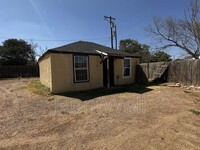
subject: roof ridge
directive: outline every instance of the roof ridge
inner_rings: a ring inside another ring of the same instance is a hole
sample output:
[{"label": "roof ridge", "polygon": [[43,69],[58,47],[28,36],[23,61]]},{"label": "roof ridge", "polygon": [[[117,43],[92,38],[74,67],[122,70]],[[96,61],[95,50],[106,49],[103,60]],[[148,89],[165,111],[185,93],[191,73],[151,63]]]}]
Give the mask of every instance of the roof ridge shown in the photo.
[{"label": "roof ridge", "polygon": [[52,50],[65,47],[65,46],[69,46],[76,43],[80,42],[81,41],[78,41],[71,43],[60,46],[48,49],[48,50]]}]

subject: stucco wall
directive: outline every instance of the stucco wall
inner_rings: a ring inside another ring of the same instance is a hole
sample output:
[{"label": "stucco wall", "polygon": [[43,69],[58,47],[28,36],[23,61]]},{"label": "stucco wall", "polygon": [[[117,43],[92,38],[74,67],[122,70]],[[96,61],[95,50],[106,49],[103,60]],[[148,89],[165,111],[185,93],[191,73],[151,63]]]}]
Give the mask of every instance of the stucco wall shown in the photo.
[{"label": "stucco wall", "polygon": [[[103,65],[99,63],[101,62],[101,58],[98,56],[93,55],[89,55],[89,82],[78,83],[74,83],[73,70],[73,55],[71,54],[66,54],[50,53],[52,54],[48,54],[39,62],[40,72],[40,82],[50,88],[53,93],[60,93],[70,91],[77,91],[91,89],[101,87],[103,87]],[[131,58],[131,77],[129,78],[124,78],[123,75],[123,59],[115,59],[114,62],[114,84],[117,85],[130,84],[135,82],[135,78],[136,64],[139,64],[140,60],[139,58]]]},{"label": "stucco wall", "polygon": [[52,55],[48,54],[41,60],[40,60],[39,64],[40,76],[40,82],[51,89],[52,91],[52,81],[51,66],[51,56]]},{"label": "stucco wall", "polygon": [[115,85],[117,85],[130,84],[135,82],[135,77],[136,71],[135,73],[136,69],[136,64],[139,64],[140,62],[140,58],[131,58],[131,77],[124,78],[123,75],[123,59],[115,59],[114,64],[115,62],[114,67],[114,81]]},{"label": "stucco wall", "polygon": [[73,74],[73,55],[71,54],[59,54],[53,53],[51,54],[52,72],[52,92],[55,93],[60,93],[70,91],[77,91],[91,89],[101,87],[103,86],[103,69],[102,64],[100,64],[101,59],[100,58],[99,56],[89,55],[89,78],[90,78],[89,82],[78,83],[74,83]]}]

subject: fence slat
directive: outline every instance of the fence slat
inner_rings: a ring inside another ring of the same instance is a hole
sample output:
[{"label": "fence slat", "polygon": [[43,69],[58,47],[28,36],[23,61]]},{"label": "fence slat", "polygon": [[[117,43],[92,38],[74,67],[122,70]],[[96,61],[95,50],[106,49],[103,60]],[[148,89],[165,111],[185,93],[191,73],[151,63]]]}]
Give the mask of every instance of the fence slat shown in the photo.
[{"label": "fence slat", "polygon": [[[184,85],[189,85],[200,86],[200,60],[182,60],[180,61],[176,61],[170,62],[167,75],[167,81],[169,82],[180,83]],[[141,68],[136,70],[138,76],[136,81],[141,82],[141,81],[146,82],[150,79],[156,78],[155,73],[161,69],[157,66],[162,65],[163,62],[158,62],[156,63],[150,63],[149,66],[149,78],[148,77],[148,68],[147,63],[140,64],[138,68],[140,67]],[[139,70],[139,74],[138,72]]]},{"label": "fence slat", "polygon": [[180,83],[184,85],[192,85],[196,86],[200,85],[200,60],[183,60],[181,61],[175,61],[170,63],[169,67],[168,78],[168,82],[171,82]]}]

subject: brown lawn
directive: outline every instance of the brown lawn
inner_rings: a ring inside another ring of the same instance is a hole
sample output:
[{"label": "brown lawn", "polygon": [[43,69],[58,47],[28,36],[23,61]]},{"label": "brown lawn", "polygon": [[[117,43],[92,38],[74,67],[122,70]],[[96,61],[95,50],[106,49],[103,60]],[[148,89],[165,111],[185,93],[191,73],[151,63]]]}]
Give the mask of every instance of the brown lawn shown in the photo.
[{"label": "brown lawn", "polygon": [[60,95],[41,96],[45,93],[34,94],[36,93],[29,85],[30,82],[38,82],[37,79],[14,79],[10,80],[0,80],[0,149],[66,149],[121,149],[145,149],[149,150],[164,149],[174,150],[181,149],[200,149],[200,116],[198,113],[200,110],[200,91],[190,90],[186,90],[182,88],[173,87],[169,87],[161,85],[147,87],[143,86],[135,85],[123,87],[116,87],[108,90],[104,89],[100,89],[83,92],[70,93],[66,93],[62,96]]}]

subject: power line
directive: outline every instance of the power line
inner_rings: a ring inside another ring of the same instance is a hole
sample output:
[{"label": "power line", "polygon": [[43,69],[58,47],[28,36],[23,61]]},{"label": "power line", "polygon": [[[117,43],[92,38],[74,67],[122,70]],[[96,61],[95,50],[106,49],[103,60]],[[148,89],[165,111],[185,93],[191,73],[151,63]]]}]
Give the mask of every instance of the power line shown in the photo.
[{"label": "power line", "polygon": [[104,44],[101,44],[105,46],[110,42],[110,38],[106,40],[104,40],[105,42],[104,43],[102,42]]},{"label": "power line", "polygon": [[[32,41],[47,42],[65,42],[63,41],[67,42],[74,41],[79,41],[80,39],[60,39],[56,40],[50,39],[41,39],[27,38],[18,38],[14,37],[16,38],[12,37],[13,38],[9,37],[0,37],[2,39],[20,39],[28,41]],[[82,40],[96,40],[109,39],[109,37],[103,37],[105,38],[101,37],[103,38],[94,38],[88,39],[90,38],[86,39],[81,39]]]}]

